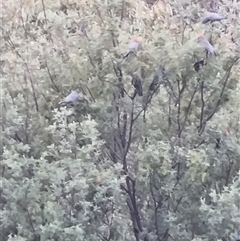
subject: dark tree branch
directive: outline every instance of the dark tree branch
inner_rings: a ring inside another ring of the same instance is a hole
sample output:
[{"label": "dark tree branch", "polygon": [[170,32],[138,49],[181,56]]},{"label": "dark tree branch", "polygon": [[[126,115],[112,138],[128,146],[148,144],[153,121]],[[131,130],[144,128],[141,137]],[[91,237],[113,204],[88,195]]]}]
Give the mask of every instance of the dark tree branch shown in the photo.
[{"label": "dark tree branch", "polygon": [[214,108],[212,112],[207,116],[205,120],[202,121],[201,125],[200,125],[196,128],[199,128],[201,130],[204,125],[206,125],[206,124],[214,115],[217,111],[221,103],[221,99],[223,95],[225,90],[230,76],[231,70],[234,65],[238,59],[237,60],[232,63],[232,64],[226,72],[222,79],[223,80],[224,80],[222,89],[217,102],[216,103]]},{"label": "dark tree branch", "polygon": [[183,198],[183,195],[178,201],[177,199],[177,204],[173,211],[174,213],[177,212],[178,208],[178,207],[180,204]]},{"label": "dark tree branch", "polygon": [[124,10],[125,4],[125,0],[123,0],[122,3],[122,9],[121,13],[120,26],[119,26],[121,29],[121,24],[123,20],[124,16]]},{"label": "dark tree branch", "polygon": [[46,11],[45,7],[44,0],[41,0],[44,14],[45,22],[46,24],[47,22]]},{"label": "dark tree branch", "polygon": [[[123,149],[125,150],[126,145],[126,141],[127,127],[127,114],[126,110],[124,110],[123,119],[123,129],[121,137],[122,145]],[[131,141],[131,139],[128,140]],[[130,136],[129,138],[131,138]]]},{"label": "dark tree branch", "polygon": [[171,114],[172,110],[171,96],[169,96],[168,104],[169,102],[168,107],[168,128],[170,128],[172,124]]},{"label": "dark tree branch", "polygon": [[199,134],[201,134],[203,130],[203,124],[204,110],[205,106],[204,95],[204,82],[202,81],[200,85],[200,89],[201,101],[202,105],[201,103],[201,108],[200,121],[200,125],[198,125],[202,128],[199,128]]},{"label": "dark tree branch", "polygon": [[194,91],[189,102],[188,106],[187,107],[187,111],[186,109],[184,120],[182,124],[181,130],[180,131],[179,136],[181,136],[181,134],[185,127],[187,119],[188,119],[188,115],[190,111],[192,104],[193,98],[194,100],[195,95],[197,92],[199,83],[197,83],[195,87]]},{"label": "dark tree branch", "polygon": [[127,168],[126,159],[131,143],[132,136],[133,126],[134,121],[133,117],[134,113],[134,101],[132,101],[132,106],[130,118],[129,134],[127,144],[127,146],[128,147],[124,148],[125,152],[123,159],[123,163],[125,167],[124,166],[124,170],[127,174]]},{"label": "dark tree branch", "polygon": [[157,202],[155,197],[153,189],[152,183],[151,179],[152,181],[151,175],[150,177],[150,192],[153,200],[154,208],[154,223],[156,231],[156,235],[157,235],[159,241],[160,241],[160,237],[158,227],[158,218],[157,214],[158,208]]},{"label": "dark tree branch", "polygon": [[59,91],[59,89],[55,83],[51,74],[47,61],[45,56],[44,55],[45,65],[47,69],[48,74],[53,85],[57,91],[58,93]]},{"label": "dark tree branch", "polygon": [[140,116],[142,112],[146,110],[149,104],[150,104],[154,94],[159,88],[161,83],[159,83],[155,90],[151,93],[150,94],[147,101],[146,102],[144,106],[140,112],[133,118],[133,122],[135,122],[139,116]]},{"label": "dark tree branch", "polygon": [[181,125],[180,121],[181,109],[181,94],[180,85],[180,81],[181,80],[177,79],[178,87],[178,99],[176,104],[178,104],[177,113],[177,117],[178,133],[178,138],[182,137],[181,136]]}]

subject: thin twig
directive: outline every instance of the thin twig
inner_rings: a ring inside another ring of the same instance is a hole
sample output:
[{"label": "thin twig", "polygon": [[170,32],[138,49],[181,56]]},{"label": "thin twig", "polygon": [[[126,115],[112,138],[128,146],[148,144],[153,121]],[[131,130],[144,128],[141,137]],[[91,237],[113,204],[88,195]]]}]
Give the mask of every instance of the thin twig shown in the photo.
[{"label": "thin twig", "polygon": [[47,22],[46,11],[45,7],[44,0],[41,0],[43,8],[44,15],[45,21],[46,24]]},{"label": "thin twig", "polygon": [[201,102],[202,103],[201,108],[200,120],[200,124],[199,133],[201,133],[203,125],[204,107],[205,108],[204,93],[204,82],[202,81],[200,86],[201,88],[200,87]]}]

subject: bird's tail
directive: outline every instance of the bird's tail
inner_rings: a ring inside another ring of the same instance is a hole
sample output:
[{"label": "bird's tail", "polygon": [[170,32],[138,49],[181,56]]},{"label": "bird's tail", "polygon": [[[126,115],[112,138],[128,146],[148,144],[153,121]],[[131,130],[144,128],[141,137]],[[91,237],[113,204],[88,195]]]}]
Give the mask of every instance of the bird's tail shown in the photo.
[{"label": "bird's tail", "polygon": [[129,51],[123,58],[124,60],[126,58],[133,53],[133,51]]},{"label": "bird's tail", "polygon": [[202,22],[204,24],[208,23],[209,21],[209,19],[205,18],[207,19],[203,19]]},{"label": "bird's tail", "polygon": [[142,86],[138,87],[140,88],[136,88],[136,90],[139,96],[143,96]]}]

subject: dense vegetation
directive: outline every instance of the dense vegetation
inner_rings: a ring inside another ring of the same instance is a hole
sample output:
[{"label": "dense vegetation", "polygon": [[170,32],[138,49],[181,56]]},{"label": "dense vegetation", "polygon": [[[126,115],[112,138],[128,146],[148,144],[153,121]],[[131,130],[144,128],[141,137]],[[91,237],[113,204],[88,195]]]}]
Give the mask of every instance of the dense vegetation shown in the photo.
[{"label": "dense vegetation", "polygon": [[[151,8],[142,1],[123,0],[53,1],[49,0],[21,1],[9,0],[3,2],[1,48],[2,101],[1,115],[2,141],[0,169],[2,180],[0,203],[2,208],[0,225],[2,241],[131,241],[135,240],[152,241],[234,241],[240,233],[240,170],[240,133],[239,129],[240,103],[240,63],[240,34],[239,1],[206,1],[174,0],[156,3]],[[202,24],[200,20],[207,10],[221,12],[229,17],[221,22]],[[207,55],[197,40],[197,33],[202,33],[214,46],[218,56]],[[142,44],[136,55],[123,59],[128,49],[128,44],[135,36],[141,36]],[[79,98],[76,104],[62,106],[57,104],[72,91],[78,90]],[[132,83],[132,76],[137,76],[143,84],[143,96],[137,95]],[[196,72],[193,64],[203,58],[205,64]],[[152,92],[148,88],[155,77],[159,80]],[[164,67],[164,75],[158,72]]]}]

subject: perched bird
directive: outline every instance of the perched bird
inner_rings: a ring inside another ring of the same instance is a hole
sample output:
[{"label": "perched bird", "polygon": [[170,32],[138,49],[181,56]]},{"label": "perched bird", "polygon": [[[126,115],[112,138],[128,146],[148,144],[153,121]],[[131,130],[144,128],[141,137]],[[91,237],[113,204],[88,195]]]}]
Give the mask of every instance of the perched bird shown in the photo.
[{"label": "perched bird", "polygon": [[152,83],[150,84],[149,89],[150,91],[154,91],[159,83],[159,78],[158,74],[156,74],[153,79]]},{"label": "perched bird", "polygon": [[150,83],[149,89],[150,91],[154,91],[159,83],[160,79],[164,78],[164,76],[166,76],[165,70],[164,67],[161,66],[155,75],[151,84]]},{"label": "perched bird", "polygon": [[76,91],[72,91],[70,94],[61,101],[60,100],[59,105],[71,103],[75,103],[78,98],[78,92]]},{"label": "perched bird", "polygon": [[142,82],[140,78],[136,75],[133,75],[132,78],[132,84],[135,88],[137,93],[139,96],[143,96]]},{"label": "perched bird", "polygon": [[[220,149],[221,147],[221,143],[225,140],[228,135],[229,137],[229,132],[230,131],[226,130],[221,133],[221,137],[216,138],[216,143],[215,147],[216,149]],[[240,236],[239,237],[240,239]]]},{"label": "perched bird", "polygon": [[198,41],[207,52],[215,55],[216,57],[216,53],[213,47],[207,39],[201,34],[199,34],[198,39]]},{"label": "perched bird", "polygon": [[198,72],[200,69],[204,64],[204,59],[200,60],[196,62],[195,62],[193,66],[196,72]]},{"label": "perched bird", "polygon": [[228,19],[227,18],[226,16],[223,16],[217,13],[211,12],[210,12],[206,14],[202,22],[204,24],[209,22],[220,21],[224,19]]},{"label": "perched bird", "polygon": [[123,57],[125,58],[132,54],[133,53],[135,53],[138,49],[142,41],[140,37],[136,37],[129,45],[129,49],[128,53]]}]

